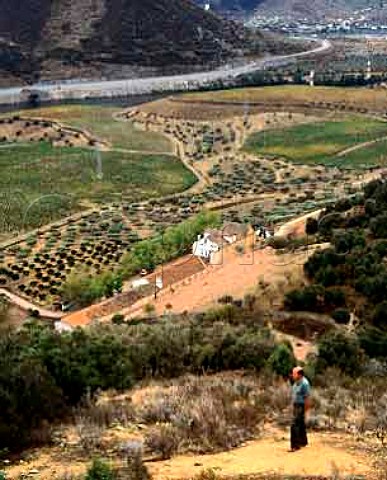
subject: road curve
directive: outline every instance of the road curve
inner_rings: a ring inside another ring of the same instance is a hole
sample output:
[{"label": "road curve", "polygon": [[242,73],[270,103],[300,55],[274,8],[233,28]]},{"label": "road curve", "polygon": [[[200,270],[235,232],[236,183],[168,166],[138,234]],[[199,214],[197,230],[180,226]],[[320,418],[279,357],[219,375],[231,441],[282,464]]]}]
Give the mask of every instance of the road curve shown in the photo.
[{"label": "road curve", "polygon": [[329,50],[332,46],[330,41],[326,39],[314,40],[319,45],[314,48],[305,51],[287,55],[277,56],[267,56],[240,66],[227,65],[212,71],[171,76],[165,76],[123,80],[97,81],[57,82],[53,84],[37,84],[28,87],[0,88],[0,104],[12,104],[20,102],[22,91],[27,88],[40,91],[52,100],[78,99],[94,97],[110,97],[134,95],[152,93],[156,91],[174,91],[183,89],[194,89],[217,80],[230,80],[240,75],[271,67],[276,67],[293,62],[300,58],[314,54],[318,54]]},{"label": "road curve", "polygon": [[5,296],[9,301],[11,303],[26,311],[33,310],[38,311],[40,316],[44,318],[55,320],[59,320],[63,317],[64,313],[62,312],[56,312],[41,307],[17,295],[10,292],[6,289],[0,287],[0,296]]}]

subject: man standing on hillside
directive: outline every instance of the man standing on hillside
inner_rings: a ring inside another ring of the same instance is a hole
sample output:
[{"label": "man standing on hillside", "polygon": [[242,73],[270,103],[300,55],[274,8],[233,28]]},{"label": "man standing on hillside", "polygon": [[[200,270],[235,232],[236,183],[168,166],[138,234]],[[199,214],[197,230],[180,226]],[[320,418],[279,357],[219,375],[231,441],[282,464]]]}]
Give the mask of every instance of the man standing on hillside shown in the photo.
[{"label": "man standing on hillside", "polygon": [[292,390],[293,418],[291,428],[291,447],[289,451],[292,452],[296,451],[308,444],[305,420],[305,413],[310,409],[310,386],[309,382],[305,377],[302,367],[297,366],[292,371],[292,375],[293,383]]}]

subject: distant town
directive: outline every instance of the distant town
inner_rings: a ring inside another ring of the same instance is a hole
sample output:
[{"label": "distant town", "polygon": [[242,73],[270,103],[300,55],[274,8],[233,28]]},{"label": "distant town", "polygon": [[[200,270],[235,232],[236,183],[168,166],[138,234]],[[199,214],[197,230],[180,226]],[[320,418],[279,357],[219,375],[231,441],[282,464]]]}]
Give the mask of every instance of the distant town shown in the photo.
[{"label": "distant town", "polygon": [[339,35],[366,35],[370,34],[387,35],[387,19],[381,20],[376,13],[387,6],[387,4],[382,4],[378,11],[373,7],[369,7],[353,11],[346,16],[344,14],[335,18],[331,18],[324,20],[317,20],[311,17],[303,17],[297,18],[291,12],[287,15],[267,12],[257,12],[245,22],[249,26],[259,28],[265,31],[272,31],[296,35],[319,35],[323,34],[331,36]]}]

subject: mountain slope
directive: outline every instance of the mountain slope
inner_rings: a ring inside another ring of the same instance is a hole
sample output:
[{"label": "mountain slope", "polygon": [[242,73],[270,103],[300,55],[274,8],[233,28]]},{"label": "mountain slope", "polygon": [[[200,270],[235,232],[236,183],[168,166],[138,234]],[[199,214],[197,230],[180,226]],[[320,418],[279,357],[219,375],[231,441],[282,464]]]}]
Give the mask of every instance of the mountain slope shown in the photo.
[{"label": "mountain slope", "polygon": [[[142,66],[191,65],[199,65],[208,64],[229,56],[246,46],[246,32],[242,27],[204,11],[190,0],[20,0],[14,3],[7,0],[0,0],[0,41],[5,42],[13,42],[18,54],[31,65],[31,70],[42,72],[46,69],[50,69],[50,62],[59,62],[63,65],[85,65],[97,62]],[[0,44],[0,63],[2,50]]]}]

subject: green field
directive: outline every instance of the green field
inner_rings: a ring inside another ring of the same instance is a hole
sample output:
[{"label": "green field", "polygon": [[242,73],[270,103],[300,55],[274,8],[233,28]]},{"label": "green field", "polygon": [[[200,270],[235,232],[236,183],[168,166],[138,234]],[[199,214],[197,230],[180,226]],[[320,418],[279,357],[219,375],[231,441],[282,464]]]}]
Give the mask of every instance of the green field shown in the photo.
[{"label": "green field", "polygon": [[[151,155],[113,152],[101,152],[100,157],[91,149],[54,147],[49,143],[11,145],[0,148],[0,169],[1,175],[0,200],[1,206],[0,231],[4,232],[30,226],[42,225],[46,221],[51,221],[88,206],[118,201],[131,202],[165,195],[185,190],[196,181],[194,175],[175,157],[158,154]],[[23,220],[25,213],[29,208],[28,218]]]},{"label": "green field", "polygon": [[170,141],[164,136],[156,132],[145,132],[135,129],[130,122],[117,121],[113,119],[112,114],[120,110],[115,107],[97,106],[72,105],[68,106],[56,106],[52,107],[38,108],[31,110],[24,110],[17,113],[21,116],[27,116],[36,117],[54,120],[67,125],[87,130],[100,139],[108,141],[116,148],[124,148],[130,150],[146,151],[160,153],[172,152],[172,147]]},{"label": "green field", "polygon": [[[336,155],[348,148],[383,137],[387,135],[387,122],[356,117],[342,121],[328,121],[299,125],[283,129],[262,131],[254,134],[248,138],[243,149],[249,152],[275,157],[282,157],[299,164],[323,164],[329,166],[335,166],[347,168],[380,164],[381,159],[380,154],[383,142],[354,151],[342,157]],[[379,154],[375,155],[376,150]]]},{"label": "green field", "polygon": [[340,161],[343,167],[348,168],[365,168],[371,166],[387,166],[387,139],[375,143],[371,145],[353,151],[341,157]]}]

